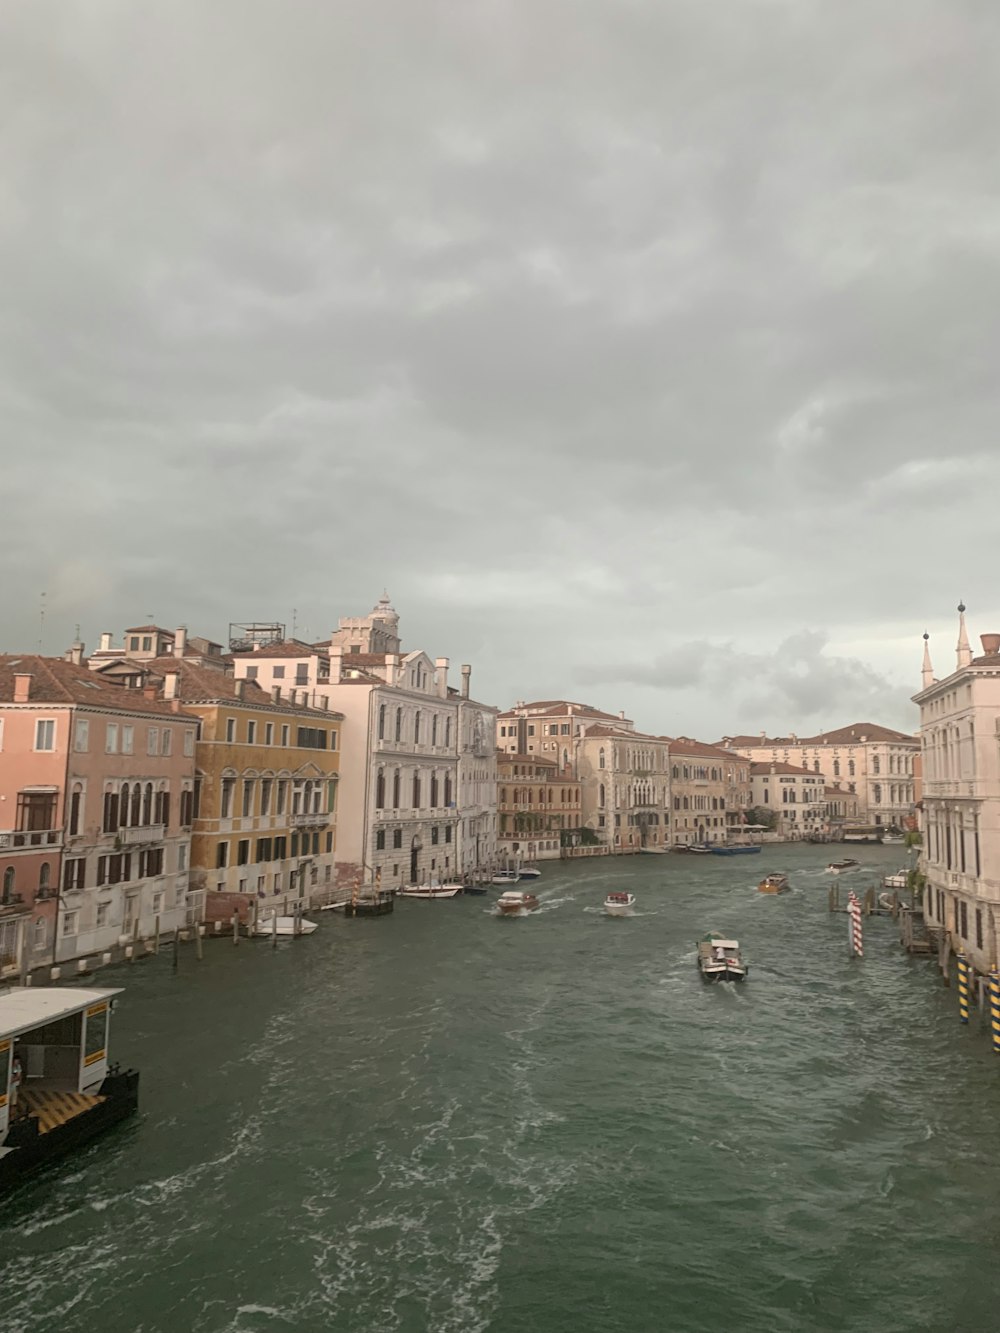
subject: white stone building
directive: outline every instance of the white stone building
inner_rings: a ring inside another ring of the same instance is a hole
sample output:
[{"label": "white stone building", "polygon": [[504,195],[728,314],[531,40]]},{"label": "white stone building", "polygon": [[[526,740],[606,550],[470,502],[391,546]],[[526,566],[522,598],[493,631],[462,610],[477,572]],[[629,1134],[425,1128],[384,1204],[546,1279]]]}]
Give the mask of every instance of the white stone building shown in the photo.
[{"label": "white stone building", "polygon": [[265,688],[289,687],[329,700],[329,706],[344,715],[339,791],[339,814],[336,872],[339,885],[376,879],[386,886],[450,878],[476,870],[475,857],[485,856],[484,867],[494,861],[497,823],[495,758],[492,744],[495,710],[468,697],[471,667],[462,667],[462,691],[448,687],[448,658],[431,659],[422,651],[402,653],[396,613],[385,596],[367,617],[342,619],[328,644],[280,644],[234,655],[235,674],[254,677]]},{"label": "white stone building", "polygon": [[955,670],[943,679],[934,678],[926,636],[921,690],[913,699],[919,705],[923,764],[923,851],[921,864],[927,879],[923,903],[928,924],[950,934],[954,948],[963,950],[980,974],[997,965],[1000,924],[1000,634],[982,635],[983,655],[973,658],[965,626],[964,607],[959,606],[960,621]]},{"label": "white stone building", "polygon": [[802,838],[811,834],[824,832],[827,826],[826,803],[826,781],[824,775],[800,766],[777,761],[750,763],[751,805],[772,812],[776,817],[775,831],[787,838]]},{"label": "white stone building", "polygon": [[634,731],[634,723],[621,712],[615,716],[588,705],[564,700],[545,700],[528,703],[521,701],[497,716],[497,749],[503,754],[538,755],[555,761],[559,771],[572,771],[574,763],[574,744],[592,725],[609,725],[619,731]]},{"label": "white stone building", "polygon": [[619,851],[638,851],[641,847],[664,848],[670,843],[670,778],[669,745],[665,739],[599,723],[589,726],[576,741],[576,772],[580,786],[583,827],[593,830],[600,841]]}]

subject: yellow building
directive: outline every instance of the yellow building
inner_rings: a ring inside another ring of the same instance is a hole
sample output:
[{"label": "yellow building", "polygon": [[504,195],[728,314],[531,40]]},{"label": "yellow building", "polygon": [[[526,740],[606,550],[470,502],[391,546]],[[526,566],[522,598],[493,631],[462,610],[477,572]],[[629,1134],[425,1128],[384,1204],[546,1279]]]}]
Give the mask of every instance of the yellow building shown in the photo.
[{"label": "yellow building", "polygon": [[498,850],[503,858],[533,860],[559,858],[564,836],[576,843],[582,823],[580,785],[576,779],[559,771],[556,760],[531,754],[502,754],[498,756],[499,809],[499,833]]},{"label": "yellow building", "polygon": [[193,892],[237,892],[268,901],[306,898],[332,884],[335,855],[335,826],[343,715],[307,701],[308,691],[291,688],[284,695],[278,686],[269,694],[250,681],[236,680],[221,670],[176,659],[159,659],[152,669],[161,679],[164,698],[182,700],[184,711],[202,719],[196,748],[194,820],[192,834],[190,887]]}]

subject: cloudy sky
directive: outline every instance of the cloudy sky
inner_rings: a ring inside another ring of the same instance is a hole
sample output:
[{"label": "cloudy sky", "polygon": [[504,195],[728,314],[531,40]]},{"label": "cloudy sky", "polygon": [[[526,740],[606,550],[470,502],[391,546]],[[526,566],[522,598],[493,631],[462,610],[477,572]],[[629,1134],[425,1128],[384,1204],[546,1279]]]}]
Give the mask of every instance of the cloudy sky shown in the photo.
[{"label": "cloudy sky", "polygon": [[316,638],[390,590],[408,645],[474,663],[474,693],[494,703],[564,694],[628,713],[647,729],[714,737],[729,730],[812,729],[864,718],[912,727],[921,633],[929,628],[939,675],[954,661],[955,603],[964,595],[973,631],[1000,630],[996,564],[1000,453],[996,359],[1000,338],[1000,5],[980,0],[314,0],[0,0],[0,403],[3,446],[2,649],[35,647],[43,593],[45,650],[150,619],[223,638],[230,620],[279,619]]}]

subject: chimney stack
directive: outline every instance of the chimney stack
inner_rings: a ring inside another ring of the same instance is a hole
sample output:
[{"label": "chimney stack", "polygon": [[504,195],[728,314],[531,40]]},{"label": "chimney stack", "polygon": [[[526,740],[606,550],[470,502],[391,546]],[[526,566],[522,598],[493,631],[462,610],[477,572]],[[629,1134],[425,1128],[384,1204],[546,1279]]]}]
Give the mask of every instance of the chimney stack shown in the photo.
[{"label": "chimney stack", "polygon": [[164,700],[173,700],[177,698],[179,673],[175,671],[168,671],[164,673],[163,696]]},{"label": "chimney stack", "polygon": [[112,632],[102,632],[100,638],[100,651],[110,651],[112,647]]},{"label": "chimney stack", "polygon": [[399,654],[386,654],[385,661],[385,681],[387,685],[394,686],[398,685],[399,658]]},{"label": "chimney stack", "polygon": [[461,667],[461,676],[462,680],[461,689],[461,697],[467,699],[470,697],[470,692],[471,672],[472,668],[470,664],[463,664]]},{"label": "chimney stack", "polygon": [[271,697],[273,702],[278,703],[281,701],[281,685],[273,685],[271,689]]},{"label": "chimney stack", "polygon": [[31,673],[15,673],[14,678],[14,690],[13,703],[28,703],[30,698],[30,690],[33,677]]},{"label": "chimney stack", "polygon": [[175,656],[184,657],[187,644],[187,628],[184,626],[179,626],[175,633],[173,652]]},{"label": "chimney stack", "polygon": [[72,644],[68,654],[68,659],[73,665],[82,666],[83,662],[84,644],[78,640]]},{"label": "chimney stack", "polygon": [[448,692],[448,678],[449,659],[443,657],[435,659],[435,683],[437,690],[438,696],[442,698],[447,698]]},{"label": "chimney stack", "polygon": [[234,681],[235,693],[235,698],[238,700],[243,700],[244,696],[245,684],[244,678],[238,678]]},{"label": "chimney stack", "polygon": [[339,644],[331,644],[329,652],[329,679],[331,684],[337,684],[341,683],[343,658],[343,646]]},{"label": "chimney stack", "polygon": [[984,654],[988,656],[996,656],[1000,651],[1000,634],[982,634],[981,638]]}]

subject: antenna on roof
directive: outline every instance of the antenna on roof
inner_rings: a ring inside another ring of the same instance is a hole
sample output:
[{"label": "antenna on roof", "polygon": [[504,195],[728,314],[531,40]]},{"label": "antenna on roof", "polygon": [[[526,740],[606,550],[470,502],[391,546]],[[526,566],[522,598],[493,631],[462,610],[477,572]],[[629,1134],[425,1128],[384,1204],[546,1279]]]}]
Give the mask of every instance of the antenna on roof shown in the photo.
[{"label": "antenna on roof", "polygon": [[297,608],[293,607],[292,610],[292,638],[294,639],[297,635]]},{"label": "antenna on roof", "polygon": [[41,656],[43,649],[45,610],[46,592],[42,591],[40,595],[39,630],[38,651]]}]

